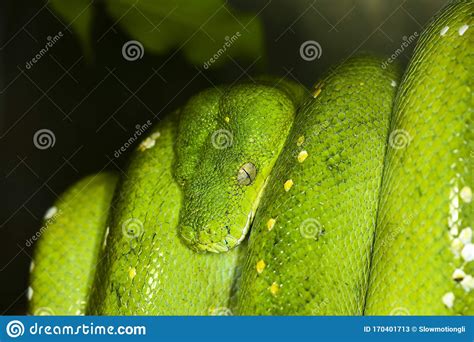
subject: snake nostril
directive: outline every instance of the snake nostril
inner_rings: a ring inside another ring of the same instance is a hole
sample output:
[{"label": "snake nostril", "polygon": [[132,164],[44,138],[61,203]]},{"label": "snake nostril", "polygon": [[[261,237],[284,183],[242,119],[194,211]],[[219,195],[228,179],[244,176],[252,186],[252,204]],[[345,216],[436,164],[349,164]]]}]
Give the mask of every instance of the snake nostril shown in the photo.
[{"label": "snake nostril", "polygon": [[248,162],[243,165],[239,170],[237,176],[237,180],[240,185],[242,185],[246,186],[251,185],[254,180],[256,176],[257,171],[255,165],[252,163]]}]

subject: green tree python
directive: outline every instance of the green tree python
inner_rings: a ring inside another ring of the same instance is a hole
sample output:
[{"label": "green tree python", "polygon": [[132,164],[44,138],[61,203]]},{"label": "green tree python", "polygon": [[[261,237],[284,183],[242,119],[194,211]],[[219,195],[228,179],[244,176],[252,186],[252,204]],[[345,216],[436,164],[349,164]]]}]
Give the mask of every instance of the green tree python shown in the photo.
[{"label": "green tree python", "polygon": [[309,96],[298,84],[266,77],[255,82],[213,88],[199,93],[152,128],[133,153],[124,174],[101,173],[84,178],[64,193],[47,213],[31,266],[31,282],[28,292],[30,314],[77,315],[81,314],[122,315],[463,315],[474,314],[474,246],[472,242],[473,120],[473,1],[454,1],[430,22],[420,36],[412,58],[403,76],[396,65],[368,55],[352,57],[337,66],[318,82]]}]

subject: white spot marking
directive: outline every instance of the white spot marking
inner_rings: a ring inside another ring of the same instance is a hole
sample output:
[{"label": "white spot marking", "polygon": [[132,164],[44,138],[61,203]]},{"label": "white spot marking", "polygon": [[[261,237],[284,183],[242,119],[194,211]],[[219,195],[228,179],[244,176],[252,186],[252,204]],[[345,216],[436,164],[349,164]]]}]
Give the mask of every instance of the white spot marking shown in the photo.
[{"label": "white spot marking", "polygon": [[454,293],[450,292],[447,292],[442,298],[442,302],[443,300],[444,305],[446,305],[446,307],[451,308],[454,306],[454,302],[455,298]]},{"label": "white spot marking", "polygon": [[467,275],[460,283],[463,288],[466,292],[469,292],[474,289],[474,277],[470,276],[472,275]]},{"label": "white spot marking", "polygon": [[31,287],[28,287],[27,293],[27,297],[29,301],[32,299],[34,291],[33,290]]},{"label": "white spot marking", "polygon": [[472,200],[472,191],[470,187],[468,186],[466,186],[462,188],[460,194],[462,200],[466,203],[470,203]]},{"label": "white spot marking", "polygon": [[473,233],[471,227],[466,227],[460,232],[459,237],[459,238],[464,245],[471,243]]},{"label": "white spot marking", "polygon": [[46,220],[50,219],[56,214],[58,210],[57,207],[53,206],[54,207],[49,208],[46,212],[44,216],[45,221]]},{"label": "white spot marking", "polygon": [[30,264],[30,268],[29,269],[30,273],[34,270],[35,266],[34,260],[32,260]]},{"label": "white spot marking", "polygon": [[445,26],[440,32],[441,37],[442,36],[446,36],[445,35],[448,31],[449,30],[449,26]]},{"label": "white spot marking", "polygon": [[148,137],[143,141],[141,143],[138,148],[142,152],[155,146],[156,141],[160,136],[161,135],[160,132],[155,132],[149,137]]},{"label": "white spot marking", "polygon": [[156,140],[155,140],[151,138],[147,138],[140,144],[140,148],[143,152],[143,150],[149,149],[155,146]]},{"label": "white spot marking", "polygon": [[459,238],[454,238],[451,244],[451,246],[452,248],[455,253],[459,253],[462,249],[463,248],[463,244]]},{"label": "white spot marking", "polygon": [[397,85],[397,82],[394,80],[391,81],[391,86],[394,87],[398,86]]},{"label": "white spot marking", "polygon": [[458,281],[463,280],[466,275],[464,271],[461,269],[457,269],[453,272],[452,276],[453,280],[454,280]]},{"label": "white spot marking", "polygon": [[466,25],[462,25],[459,29],[458,32],[460,36],[463,36],[465,32],[466,32],[469,27],[469,25],[465,24]]},{"label": "white spot marking", "polygon": [[474,260],[474,246],[472,243],[468,243],[470,244],[465,245],[461,253],[462,258],[467,262]]}]

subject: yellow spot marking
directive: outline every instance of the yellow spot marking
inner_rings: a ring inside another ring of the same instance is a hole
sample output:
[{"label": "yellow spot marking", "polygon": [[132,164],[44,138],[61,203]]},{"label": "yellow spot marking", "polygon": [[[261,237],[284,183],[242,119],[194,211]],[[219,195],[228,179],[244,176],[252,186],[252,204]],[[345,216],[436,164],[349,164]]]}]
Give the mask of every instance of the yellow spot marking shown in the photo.
[{"label": "yellow spot marking", "polygon": [[130,279],[133,279],[136,275],[136,271],[135,267],[129,267],[128,274]]},{"label": "yellow spot marking", "polygon": [[315,89],[315,90],[312,95],[313,95],[313,98],[317,98],[321,92],[321,88],[319,88]]},{"label": "yellow spot marking", "polygon": [[229,123],[230,122],[230,118],[229,117],[225,117],[224,121],[225,119],[225,122]]},{"label": "yellow spot marking", "polygon": [[263,271],[265,269],[266,265],[264,261],[265,260],[259,260],[256,265],[256,269],[259,274],[261,274]]},{"label": "yellow spot marking", "polygon": [[304,142],[305,141],[305,137],[304,136],[300,136],[297,140],[297,146],[301,146]]},{"label": "yellow spot marking", "polygon": [[270,291],[272,295],[276,296],[280,289],[280,286],[275,282],[274,281],[270,287]]},{"label": "yellow spot marking", "polygon": [[312,94],[313,98],[317,98],[321,92],[322,90],[322,82],[318,82],[320,83],[317,83],[314,87],[313,93]]},{"label": "yellow spot marking", "polygon": [[364,85],[364,82],[360,82],[359,85],[362,86]]},{"label": "yellow spot marking", "polygon": [[300,163],[303,163],[306,159],[308,156],[308,152],[305,150],[304,150],[299,153],[297,158]]},{"label": "yellow spot marking", "polygon": [[271,231],[273,229],[276,222],[277,221],[273,218],[270,218],[267,222],[267,227],[268,231]]},{"label": "yellow spot marking", "polygon": [[292,187],[294,183],[292,179],[287,180],[284,184],[284,188],[287,193]]}]

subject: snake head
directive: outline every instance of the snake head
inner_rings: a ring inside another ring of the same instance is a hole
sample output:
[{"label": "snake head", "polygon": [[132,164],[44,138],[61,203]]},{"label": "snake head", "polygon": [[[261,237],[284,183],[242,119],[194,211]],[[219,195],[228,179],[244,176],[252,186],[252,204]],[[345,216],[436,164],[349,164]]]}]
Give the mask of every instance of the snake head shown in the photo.
[{"label": "snake head", "polygon": [[205,91],[192,98],[181,111],[176,148],[176,158],[175,177],[182,190],[183,197],[178,232],[185,243],[194,250],[201,252],[225,252],[240,244],[245,238],[250,228],[268,177],[279,154],[293,121],[296,105],[288,93],[278,88],[260,84],[245,84],[222,89],[214,89]]}]

